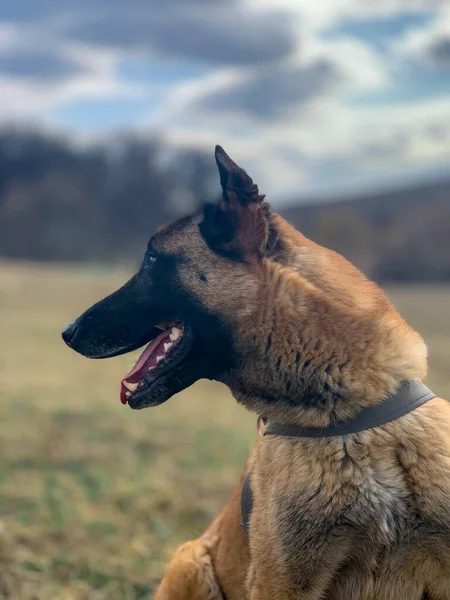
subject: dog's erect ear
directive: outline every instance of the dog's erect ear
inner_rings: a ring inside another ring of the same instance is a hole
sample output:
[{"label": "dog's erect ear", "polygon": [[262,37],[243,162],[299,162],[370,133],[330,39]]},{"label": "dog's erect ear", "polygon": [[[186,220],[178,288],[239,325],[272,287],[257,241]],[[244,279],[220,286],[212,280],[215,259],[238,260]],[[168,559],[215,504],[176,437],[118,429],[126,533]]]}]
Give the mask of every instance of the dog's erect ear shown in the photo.
[{"label": "dog's erect ear", "polygon": [[252,179],[245,170],[238,166],[225,152],[220,146],[216,146],[215,151],[215,157],[220,175],[220,179],[223,195],[223,201],[234,202],[244,205],[255,202],[262,203],[265,197],[259,194],[258,186],[254,184]]},{"label": "dog's erect ear", "polygon": [[219,171],[222,190],[222,199],[217,206],[208,205],[205,209],[202,232],[208,243],[216,249],[230,255],[241,256],[266,253],[269,234],[270,213],[269,206],[264,200],[264,196],[259,194],[258,186],[254,184],[252,178],[228,156],[220,146],[216,146],[215,156]]}]

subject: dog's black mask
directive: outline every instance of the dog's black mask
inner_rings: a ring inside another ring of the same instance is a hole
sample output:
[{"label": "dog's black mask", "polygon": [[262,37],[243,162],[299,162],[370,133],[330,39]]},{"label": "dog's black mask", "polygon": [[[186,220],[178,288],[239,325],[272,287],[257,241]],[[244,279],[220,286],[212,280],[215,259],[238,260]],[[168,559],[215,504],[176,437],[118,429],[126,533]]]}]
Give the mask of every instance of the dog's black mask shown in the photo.
[{"label": "dog's black mask", "polygon": [[231,366],[230,340],[225,327],[219,318],[208,313],[193,293],[182,289],[178,271],[183,268],[183,257],[156,254],[149,248],[139,271],[125,285],[90,308],[63,331],[62,336],[69,347],[89,358],[107,358],[127,353],[149,343],[136,367],[122,380],[121,401],[136,409],[160,404],[201,378],[219,379],[222,372]]}]

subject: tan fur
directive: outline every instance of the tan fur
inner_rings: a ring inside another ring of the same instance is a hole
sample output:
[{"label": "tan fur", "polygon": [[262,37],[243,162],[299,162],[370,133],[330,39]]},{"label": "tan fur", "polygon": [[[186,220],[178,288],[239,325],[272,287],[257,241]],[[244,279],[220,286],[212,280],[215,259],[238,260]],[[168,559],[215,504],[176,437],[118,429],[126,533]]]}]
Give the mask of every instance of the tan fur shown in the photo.
[{"label": "tan fur", "polygon": [[194,541],[188,542],[179,548],[166,571],[165,577],[156,595],[154,600],[192,600],[196,597],[200,600],[224,600],[214,571],[208,546],[202,538]]},{"label": "tan fur", "polygon": [[[427,370],[426,346],[421,338],[401,317],[378,287],[340,256],[306,239],[278,216],[271,214],[247,175],[230,162],[222,166],[225,210],[236,212],[236,237],[225,247],[212,250],[198,230],[203,217],[196,217],[176,227],[159,233],[154,242],[160,252],[185,257],[177,275],[181,286],[197,299],[208,313],[219,316],[230,332],[236,359],[234,368],[221,377],[241,404],[273,421],[290,425],[321,426],[355,415],[361,408],[381,401],[405,380],[423,380]],[[249,537],[251,558],[246,581],[250,600],[450,600],[450,404],[437,398],[404,417],[373,430],[335,438],[308,439],[268,436],[257,445],[252,466],[253,509]],[[240,539],[238,533],[229,544],[230,562]],[[229,167],[233,172],[230,181],[223,174]],[[237,260],[226,254],[231,246]]]}]

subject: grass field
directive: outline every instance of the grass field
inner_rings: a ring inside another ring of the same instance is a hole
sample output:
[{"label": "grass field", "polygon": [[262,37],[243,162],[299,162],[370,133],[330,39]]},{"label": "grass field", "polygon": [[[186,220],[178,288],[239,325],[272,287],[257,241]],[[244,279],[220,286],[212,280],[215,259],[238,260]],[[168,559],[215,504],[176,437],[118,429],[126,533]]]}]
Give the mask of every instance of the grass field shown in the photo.
[{"label": "grass field", "polygon": [[[60,329],[90,304],[111,291],[126,279],[127,273],[0,263],[0,598],[19,600],[149,599],[165,565],[176,545],[199,534],[224,504],[244,462],[255,432],[255,418],[235,403],[225,387],[202,381],[157,409],[134,412],[119,403],[119,381],[132,365],[136,354],[103,361],[90,361],[66,349],[60,338]],[[450,397],[450,288],[427,288],[409,287],[387,291],[404,315],[424,336],[430,352],[430,375],[427,381],[437,394]]]}]

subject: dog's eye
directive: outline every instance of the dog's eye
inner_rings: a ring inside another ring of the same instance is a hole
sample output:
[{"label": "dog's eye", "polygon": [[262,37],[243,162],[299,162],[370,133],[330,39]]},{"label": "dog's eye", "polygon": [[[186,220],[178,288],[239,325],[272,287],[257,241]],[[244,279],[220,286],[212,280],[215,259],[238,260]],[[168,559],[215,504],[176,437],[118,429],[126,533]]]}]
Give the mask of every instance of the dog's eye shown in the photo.
[{"label": "dog's eye", "polygon": [[147,253],[149,254],[146,254],[142,264],[142,266],[144,269],[149,267],[155,263],[157,259],[157,257],[153,254]]}]

